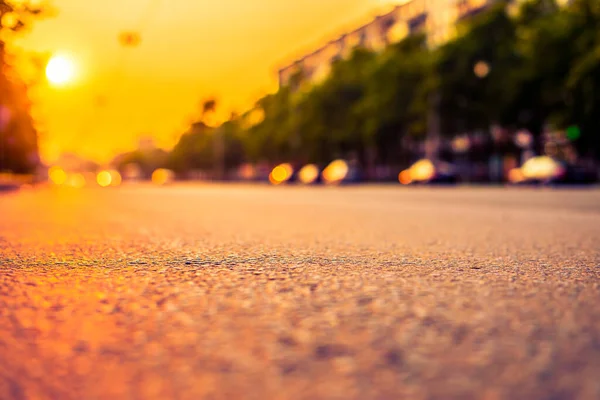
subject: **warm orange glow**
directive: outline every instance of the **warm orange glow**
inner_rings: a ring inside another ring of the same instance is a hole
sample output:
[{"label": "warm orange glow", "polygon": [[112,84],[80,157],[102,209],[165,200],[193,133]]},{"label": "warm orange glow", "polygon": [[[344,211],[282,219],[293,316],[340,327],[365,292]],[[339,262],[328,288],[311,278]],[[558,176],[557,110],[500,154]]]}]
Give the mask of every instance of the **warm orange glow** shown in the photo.
[{"label": "warm orange glow", "polygon": [[470,147],[470,141],[468,137],[464,136],[460,136],[455,138],[452,142],[452,148],[455,152],[460,153],[464,153],[468,151]]},{"label": "warm orange glow", "polygon": [[269,179],[272,184],[276,185],[281,184],[288,181],[292,177],[293,173],[293,168],[290,164],[282,164],[275,167],[270,174]]},{"label": "warm orange glow", "polygon": [[388,32],[388,40],[392,43],[396,43],[400,41],[406,37],[409,33],[409,27],[407,23],[403,21],[398,21]]},{"label": "warm orange glow", "polygon": [[311,164],[304,166],[299,172],[298,177],[301,183],[307,184],[311,184],[313,183],[318,179],[319,175],[319,169],[316,165],[312,164]]},{"label": "warm orange glow", "polygon": [[343,160],[335,160],[326,167],[322,174],[324,181],[329,184],[336,184],[341,182],[347,177],[349,170],[348,164]]},{"label": "warm orange glow", "polygon": [[404,185],[407,185],[413,182],[412,181],[410,170],[405,170],[399,173],[399,182]]},{"label": "warm orange glow", "polygon": [[418,161],[410,167],[410,177],[412,181],[427,181],[433,178],[435,174],[435,167],[431,161],[426,159]]},{"label": "warm orange glow", "polygon": [[86,180],[83,174],[79,173],[73,173],[75,174],[70,174],[67,179],[66,184],[68,186],[79,189],[84,187],[86,184]]},{"label": "warm orange glow", "polygon": [[552,178],[561,172],[562,168],[559,163],[550,157],[546,156],[540,156],[532,158],[525,162],[521,168],[522,175],[528,179],[534,179],[543,180]]},{"label": "warm orange glow", "polygon": [[[46,52],[72,54],[76,62],[75,75],[78,84],[68,91],[40,88],[38,97],[43,106],[47,133],[41,139],[42,158],[48,163],[51,156],[48,143],[55,143],[61,152],[73,152],[103,163],[110,162],[116,153],[135,149],[139,132],[149,132],[161,147],[169,148],[188,127],[182,125],[196,110],[199,99],[209,94],[218,98],[217,120],[228,117],[232,109],[243,114],[263,95],[277,89],[277,78],[274,69],[373,18],[384,5],[376,0],[331,0],[316,2],[299,2],[264,0],[240,1],[169,1],[139,0],[98,2],[79,0],[51,0],[51,4],[58,10],[55,17],[33,22],[33,29],[19,40],[19,46],[29,53]],[[122,46],[120,36],[127,32],[139,34],[126,42],[139,44],[136,48]],[[98,115],[98,95],[106,99],[102,112]],[[136,22],[143,18],[143,25]]]},{"label": "warm orange glow", "polygon": [[7,12],[2,15],[2,17],[0,20],[0,25],[5,28],[11,29],[15,27],[18,23],[19,19],[16,13],[12,12]]},{"label": "warm orange glow", "polygon": [[123,169],[123,175],[126,179],[131,180],[135,180],[140,178],[142,173],[141,169],[138,165],[134,163],[130,163],[130,164],[125,165]]},{"label": "warm orange glow", "polygon": [[278,185],[282,182],[276,180],[273,176],[272,173],[270,173],[268,178],[270,183],[273,185]]},{"label": "warm orange glow", "polygon": [[244,179],[248,180],[253,179],[256,175],[256,171],[254,167],[250,164],[245,164],[240,168],[240,172],[239,173],[241,178]]},{"label": "warm orange glow", "polygon": [[107,187],[111,185],[112,181],[112,177],[109,171],[101,171],[97,176],[97,182],[99,186],[103,187]]},{"label": "warm orange glow", "polygon": [[490,72],[490,68],[489,64],[483,61],[480,61],[475,64],[474,68],[474,72],[477,77],[482,78],[486,77],[489,73]]},{"label": "warm orange glow", "polygon": [[514,168],[510,170],[508,174],[508,178],[509,182],[514,183],[518,183],[523,182],[525,178],[520,168]]},{"label": "warm orange glow", "polygon": [[314,74],[313,73],[312,79],[315,84],[319,84],[324,82],[330,75],[331,71],[331,66],[328,64],[324,64],[317,68],[317,69]]},{"label": "warm orange glow", "polygon": [[51,182],[57,185],[62,185],[66,182],[67,178],[67,174],[66,173],[62,168],[55,166],[51,168],[50,168],[48,172],[48,176]]},{"label": "warm orange glow", "polygon": [[265,115],[265,114],[264,110],[260,108],[257,108],[253,110],[245,117],[244,123],[244,127],[248,129],[249,128],[259,124],[264,121]]},{"label": "warm orange glow", "polygon": [[172,181],[174,175],[173,172],[167,169],[158,169],[153,172],[152,177],[152,182],[157,185],[164,185]]},{"label": "warm orange glow", "polygon": [[471,0],[470,5],[472,8],[476,8],[484,6],[486,4],[486,0]]},{"label": "warm orange glow", "polygon": [[118,186],[121,184],[122,180],[121,174],[117,171],[115,170],[112,170],[108,171],[111,177],[111,181],[110,185],[113,186]]},{"label": "warm orange glow", "polygon": [[83,172],[82,175],[85,181],[85,185],[94,184],[92,183],[96,182],[96,174],[91,172]]},{"label": "warm orange glow", "polygon": [[46,75],[50,83],[57,86],[61,86],[66,84],[72,81],[74,77],[75,69],[73,61],[68,58],[64,56],[57,55],[51,58],[47,65],[46,70]]}]

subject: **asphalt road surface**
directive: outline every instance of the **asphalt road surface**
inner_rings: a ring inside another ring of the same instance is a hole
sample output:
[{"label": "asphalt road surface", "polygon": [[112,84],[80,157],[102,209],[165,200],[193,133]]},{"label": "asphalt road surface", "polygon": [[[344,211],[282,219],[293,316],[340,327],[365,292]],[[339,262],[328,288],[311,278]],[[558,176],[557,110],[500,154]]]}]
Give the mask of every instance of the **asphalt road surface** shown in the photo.
[{"label": "asphalt road surface", "polygon": [[442,189],[387,187],[312,188],[206,185],[157,188],[147,186],[76,190],[41,188],[0,195],[0,399],[519,399],[600,399],[600,191],[461,188]]}]

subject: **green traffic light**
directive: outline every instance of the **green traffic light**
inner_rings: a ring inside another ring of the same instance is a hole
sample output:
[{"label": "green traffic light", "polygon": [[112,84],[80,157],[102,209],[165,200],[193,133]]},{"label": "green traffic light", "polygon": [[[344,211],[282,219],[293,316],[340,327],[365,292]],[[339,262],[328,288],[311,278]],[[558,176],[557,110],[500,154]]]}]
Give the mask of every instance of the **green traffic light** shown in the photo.
[{"label": "green traffic light", "polygon": [[571,126],[567,128],[566,133],[568,139],[572,141],[578,140],[581,135],[581,132],[578,126]]}]

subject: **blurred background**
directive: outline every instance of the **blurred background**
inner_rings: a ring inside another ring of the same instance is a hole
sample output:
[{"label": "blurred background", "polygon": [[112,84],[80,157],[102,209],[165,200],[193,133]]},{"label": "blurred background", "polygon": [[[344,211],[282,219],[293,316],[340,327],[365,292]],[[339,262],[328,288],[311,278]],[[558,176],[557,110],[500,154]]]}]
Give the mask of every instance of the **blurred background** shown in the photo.
[{"label": "blurred background", "polygon": [[430,184],[592,184],[598,181],[600,165],[600,0],[342,0],[289,2],[264,0],[222,0],[218,2],[195,2],[184,0],[107,0],[102,2],[73,0],[0,0],[0,188],[44,183],[77,188],[88,186],[112,187],[141,181],[161,185],[176,181],[250,181],[274,184],[324,184],[387,182],[399,185]]}]

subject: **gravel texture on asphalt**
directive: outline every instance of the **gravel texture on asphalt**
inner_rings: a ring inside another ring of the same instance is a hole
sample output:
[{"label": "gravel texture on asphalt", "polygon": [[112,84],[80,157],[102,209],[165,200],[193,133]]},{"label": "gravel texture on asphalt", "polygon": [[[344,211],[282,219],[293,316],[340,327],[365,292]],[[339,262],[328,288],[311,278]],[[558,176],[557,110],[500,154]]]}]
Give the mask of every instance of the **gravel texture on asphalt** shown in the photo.
[{"label": "gravel texture on asphalt", "polygon": [[191,185],[159,188],[149,186],[78,190],[41,188],[0,195],[0,399],[600,399],[600,190],[358,187],[327,188]]}]

